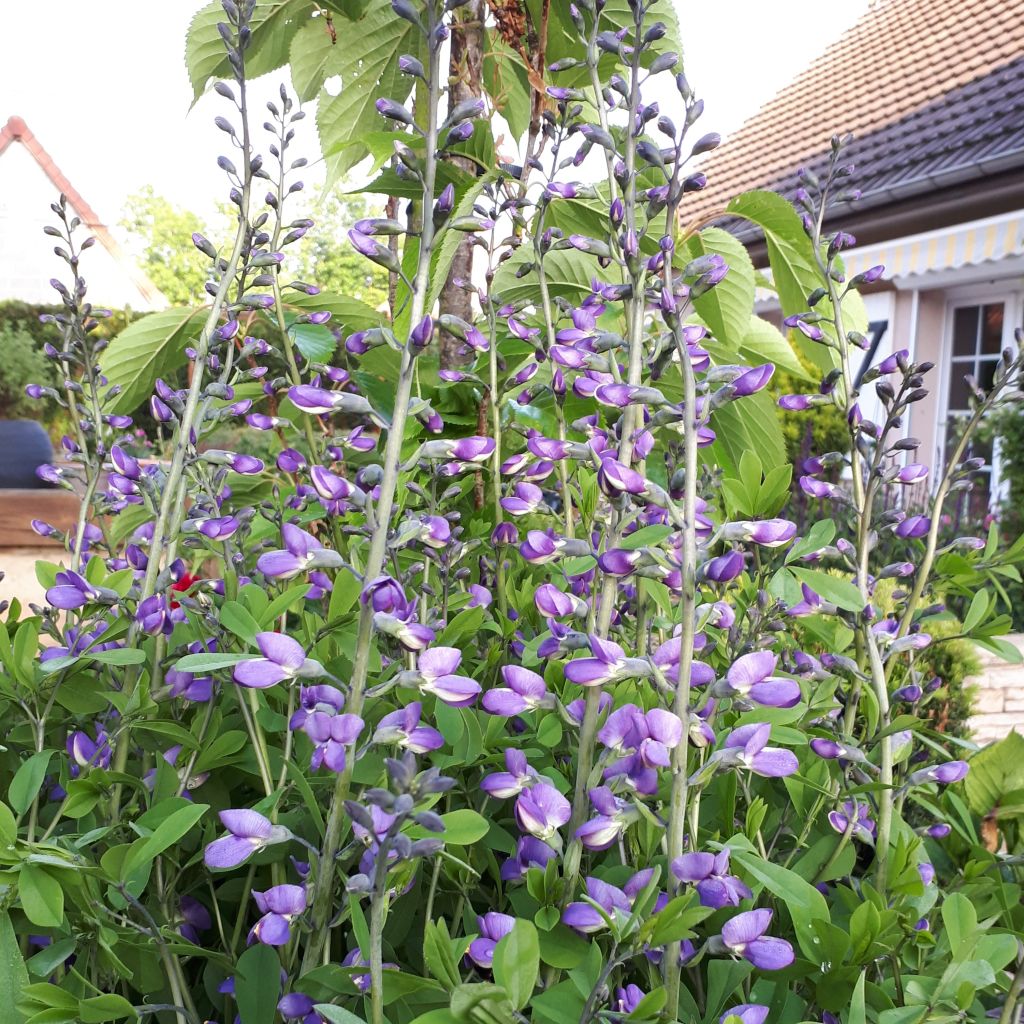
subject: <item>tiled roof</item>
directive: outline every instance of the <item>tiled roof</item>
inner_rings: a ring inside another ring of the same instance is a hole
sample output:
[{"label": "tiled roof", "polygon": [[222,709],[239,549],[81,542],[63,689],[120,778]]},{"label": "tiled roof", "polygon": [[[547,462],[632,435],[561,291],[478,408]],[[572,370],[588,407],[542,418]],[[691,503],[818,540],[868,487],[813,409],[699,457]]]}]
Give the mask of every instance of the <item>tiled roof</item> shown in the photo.
[{"label": "tiled roof", "polygon": [[[845,158],[857,167],[851,183],[865,194],[860,207],[879,204],[936,187],[1024,165],[1024,4],[1019,0],[874,0],[859,21],[730,137],[702,165],[710,184],[686,209],[686,219],[718,209],[739,192],[762,186],[790,193],[799,167],[823,165],[833,134],[854,134]],[[787,58],[800,52],[797,41]]]},{"label": "tiled roof", "polygon": [[11,116],[0,132],[0,157],[13,142],[21,143],[37,163],[58,192],[64,195],[84,225],[120,266],[146,300],[155,307],[167,306],[166,298],[149,278],[137,268],[97,214],[57,166],[21,117]]}]

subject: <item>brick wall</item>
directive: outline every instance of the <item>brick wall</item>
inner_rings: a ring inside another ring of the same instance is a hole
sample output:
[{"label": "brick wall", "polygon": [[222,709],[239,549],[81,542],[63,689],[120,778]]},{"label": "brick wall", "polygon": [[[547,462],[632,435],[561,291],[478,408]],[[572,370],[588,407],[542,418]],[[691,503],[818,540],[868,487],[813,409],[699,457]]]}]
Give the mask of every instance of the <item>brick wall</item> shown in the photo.
[{"label": "brick wall", "polygon": [[[975,703],[975,714],[970,721],[974,740],[981,744],[1000,739],[1015,730],[1024,735],[1024,665],[1007,663],[981,648],[977,651],[982,662],[982,671],[971,680],[978,688]],[[1024,634],[1013,634],[1006,638],[1024,653]]]}]

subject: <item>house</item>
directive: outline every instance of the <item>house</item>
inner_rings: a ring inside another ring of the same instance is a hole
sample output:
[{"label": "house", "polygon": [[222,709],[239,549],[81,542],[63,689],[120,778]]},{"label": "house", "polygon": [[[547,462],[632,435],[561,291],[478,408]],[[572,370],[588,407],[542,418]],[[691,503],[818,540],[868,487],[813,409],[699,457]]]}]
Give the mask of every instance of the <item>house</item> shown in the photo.
[{"label": "house", "polygon": [[167,300],[146,275],[139,271],[97,214],[56,165],[22,118],[12,115],[0,131],[0,300],[15,299],[33,303],[51,303],[58,300],[48,282],[66,269],[53,252],[55,239],[43,234],[43,228],[56,220],[49,206],[63,193],[84,227],[81,238],[91,234],[98,241],[82,264],[91,300],[98,305],[146,311],[167,307]]},{"label": "house", "polygon": [[[702,165],[710,184],[686,209],[686,219],[709,215],[741,191],[765,187],[792,196],[799,168],[821,169],[827,162],[832,135],[853,133],[844,158],[856,168],[850,185],[862,191],[861,201],[829,210],[826,229],[842,228],[856,236],[858,246],[844,255],[848,275],[883,263],[886,277],[864,295],[878,359],[895,349],[908,348],[916,361],[934,361],[928,398],[914,407],[907,432],[922,440],[921,461],[942,462],[946,444],[967,404],[966,373],[986,386],[1001,350],[1013,344],[1014,328],[1024,324],[1024,7],[1015,0],[874,0],[859,21],[730,137]],[[983,510],[999,492],[998,452],[976,450],[995,464],[990,478],[977,484],[971,504]],[[751,254],[764,261],[754,236]],[[799,53],[797,36],[790,55]]]}]

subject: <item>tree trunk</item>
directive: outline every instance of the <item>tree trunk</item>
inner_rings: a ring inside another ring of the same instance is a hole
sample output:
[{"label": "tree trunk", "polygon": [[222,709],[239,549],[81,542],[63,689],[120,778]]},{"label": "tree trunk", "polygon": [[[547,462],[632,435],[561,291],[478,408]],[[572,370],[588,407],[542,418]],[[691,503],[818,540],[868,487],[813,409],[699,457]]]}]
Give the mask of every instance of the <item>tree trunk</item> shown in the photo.
[{"label": "tree trunk", "polygon": [[[463,101],[480,97],[483,93],[482,68],[484,49],[484,26],[485,0],[472,0],[458,10],[452,25],[449,73],[450,77],[449,110]],[[473,318],[472,298],[470,293],[453,283],[459,279],[471,280],[474,247],[468,234],[458,246],[440,297],[440,312],[458,316],[470,322]],[[460,361],[459,352],[462,342],[441,330],[439,355],[441,368],[454,368]],[[479,170],[474,162],[454,157],[451,162],[473,175]]]}]

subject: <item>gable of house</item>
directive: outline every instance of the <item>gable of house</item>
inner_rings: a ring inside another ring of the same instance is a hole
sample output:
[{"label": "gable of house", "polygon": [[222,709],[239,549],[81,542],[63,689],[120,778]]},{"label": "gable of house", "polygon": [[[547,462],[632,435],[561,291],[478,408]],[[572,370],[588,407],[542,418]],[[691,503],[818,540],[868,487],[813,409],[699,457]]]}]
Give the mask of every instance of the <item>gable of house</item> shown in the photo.
[{"label": "gable of house", "polygon": [[89,287],[89,298],[97,305],[145,311],[166,307],[168,301],[144,273],[140,272],[97,214],[58,167],[22,119],[12,116],[0,131],[0,300],[11,299],[48,304],[57,298],[48,281],[60,275],[63,265],[53,251],[55,239],[44,234],[43,228],[56,220],[50,206],[63,194],[85,228],[80,237],[95,236],[97,243],[82,261],[83,274]]}]

